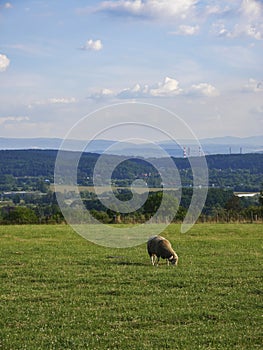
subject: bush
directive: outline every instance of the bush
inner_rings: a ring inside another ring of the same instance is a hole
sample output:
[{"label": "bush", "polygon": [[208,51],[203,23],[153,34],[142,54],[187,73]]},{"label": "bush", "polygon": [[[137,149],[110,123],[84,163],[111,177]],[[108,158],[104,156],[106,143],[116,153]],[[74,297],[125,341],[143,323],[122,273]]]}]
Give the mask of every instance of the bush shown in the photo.
[{"label": "bush", "polygon": [[2,223],[5,224],[31,224],[38,223],[38,219],[34,211],[30,208],[17,206],[18,207],[11,207],[3,208],[2,211],[3,211],[2,216]]}]

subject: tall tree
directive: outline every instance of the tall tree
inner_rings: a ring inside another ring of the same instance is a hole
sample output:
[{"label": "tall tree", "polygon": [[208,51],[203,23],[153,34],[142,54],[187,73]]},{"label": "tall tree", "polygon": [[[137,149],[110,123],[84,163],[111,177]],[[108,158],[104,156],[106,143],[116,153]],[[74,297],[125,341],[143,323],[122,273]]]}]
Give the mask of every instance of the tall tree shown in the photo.
[{"label": "tall tree", "polygon": [[259,198],[259,203],[263,208],[263,184],[262,182],[261,187]]}]

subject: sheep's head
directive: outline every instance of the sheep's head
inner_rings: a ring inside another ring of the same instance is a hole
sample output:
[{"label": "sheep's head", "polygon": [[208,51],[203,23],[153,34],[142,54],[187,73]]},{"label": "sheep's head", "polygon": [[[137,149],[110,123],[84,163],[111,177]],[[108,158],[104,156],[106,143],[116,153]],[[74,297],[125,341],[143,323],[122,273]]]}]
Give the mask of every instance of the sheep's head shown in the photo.
[{"label": "sheep's head", "polygon": [[177,255],[173,255],[169,258],[168,259],[168,260],[171,264],[176,266],[178,263],[178,256]]}]

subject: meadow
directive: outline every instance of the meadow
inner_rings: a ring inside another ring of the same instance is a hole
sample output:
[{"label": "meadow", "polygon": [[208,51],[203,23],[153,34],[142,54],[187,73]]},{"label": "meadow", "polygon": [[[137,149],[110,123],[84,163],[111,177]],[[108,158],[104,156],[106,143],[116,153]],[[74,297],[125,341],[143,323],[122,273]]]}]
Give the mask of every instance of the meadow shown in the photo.
[{"label": "meadow", "polygon": [[163,233],[172,243],[179,257],[178,267],[167,266],[163,259],[158,267],[151,266],[146,250],[146,244],[126,249],[117,249],[101,247],[87,241],[78,235],[67,225],[50,225],[0,226],[0,349],[8,350],[83,349],[136,349],[140,350],[149,349],[216,349],[249,349],[262,349],[263,340],[262,333],[263,305],[262,264],[262,224],[198,224],[185,234],[179,233],[180,225],[172,224]]}]

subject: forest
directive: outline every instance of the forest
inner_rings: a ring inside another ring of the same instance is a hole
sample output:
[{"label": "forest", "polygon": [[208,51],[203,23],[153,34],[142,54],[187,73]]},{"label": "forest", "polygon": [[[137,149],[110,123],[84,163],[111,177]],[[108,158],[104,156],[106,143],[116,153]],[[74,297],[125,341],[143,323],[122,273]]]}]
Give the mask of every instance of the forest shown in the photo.
[{"label": "forest", "polygon": [[[54,168],[57,154],[55,150],[9,150],[0,152],[0,224],[51,223],[65,222],[56,196],[62,196],[62,203],[69,204],[71,210],[80,221],[86,219],[81,217],[79,198],[75,193],[59,193],[55,194],[52,185],[54,181]],[[192,173],[189,160],[184,158],[173,158],[180,175],[182,187],[173,191],[168,188],[163,191],[163,185],[160,175],[150,162],[145,159],[132,158],[127,160],[123,157],[108,155],[107,161],[111,161],[113,157],[117,157],[119,164],[113,172],[111,182],[115,189],[115,196],[123,202],[128,201],[133,196],[128,186],[136,179],[143,178],[150,189],[149,195],[145,203],[135,212],[124,214],[106,208],[92,189],[93,184],[92,180],[93,168],[100,154],[84,153],[80,159],[78,170],[78,183],[81,199],[85,207],[95,218],[104,223],[126,223],[145,222],[155,214],[164,196],[166,196],[167,202],[178,207],[172,221],[179,222],[183,220],[191,201],[193,189]],[[233,154],[231,155],[212,155],[206,157],[209,173],[209,185],[207,199],[201,215],[198,221],[233,222],[231,221],[247,222],[263,220],[263,154]],[[239,198],[235,192],[254,192],[258,194],[250,198]],[[169,174],[170,169],[165,159],[160,158],[157,164]],[[167,207],[167,212],[162,214],[162,220],[170,220]],[[106,190],[102,195],[107,198],[108,194]],[[174,201],[177,196],[179,198],[178,202]],[[142,194],[138,194],[138,202]]]},{"label": "forest", "polygon": [[[39,190],[43,192],[43,183],[54,183],[54,168],[57,154],[57,150],[2,150],[0,153],[0,191],[33,190]],[[209,174],[209,187],[231,189],[234,191],[260,191],[263,180],[263,154],[242,154],[212,155],[206,156]],[[112,182],[117,186],[126,186],[136,179],[143,177],[149,187],[161,188],[161,179],[156,169],[146,159],[132,158],[127,160],[123,157],[119,156],[107,155],[109,162],[113,159],[117,159],[120,163],[113,173]],[[95,153],[83,153],[80,159],[78,170],[78,185],[85,186],[93,186],[92,178],[94,166],[100,155]],[[192,172],[188,158],[172,158],[180,174],[181,182],[183,187],[192,187]],[[165,172],[170,173],[169,164],[164,157],[156,160],[157,165],[163,168]]]}]

